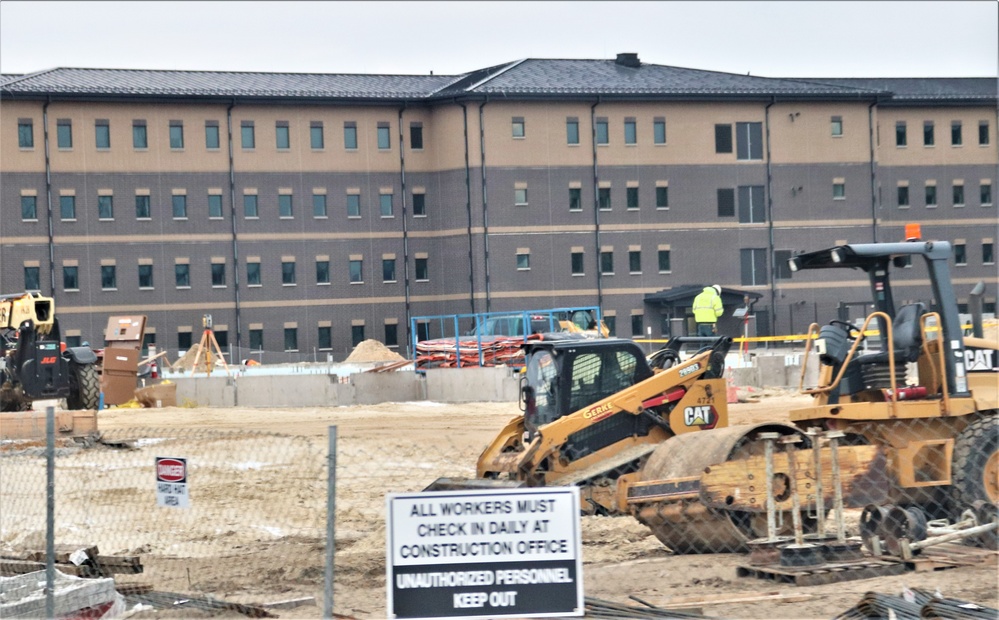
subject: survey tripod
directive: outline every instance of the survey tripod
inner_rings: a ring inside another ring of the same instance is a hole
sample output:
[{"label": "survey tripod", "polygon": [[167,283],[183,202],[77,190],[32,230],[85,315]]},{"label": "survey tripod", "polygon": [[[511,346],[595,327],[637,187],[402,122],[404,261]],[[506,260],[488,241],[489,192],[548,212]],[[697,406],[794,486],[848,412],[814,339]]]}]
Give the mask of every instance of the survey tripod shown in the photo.
[{"label": "survey tripod", "polygon": [[212,316],[209,314],[205,314],[202,321],[204,329],[202,336],[197,346],[194,358],[194,363],[191,370],[191,376],[196,372],[203,352],[206,372],[210,377],[214,365],[213,353],[220,359],[227,375],[229,375],[229,369],[219,345],[214,335],[212,328]]}]

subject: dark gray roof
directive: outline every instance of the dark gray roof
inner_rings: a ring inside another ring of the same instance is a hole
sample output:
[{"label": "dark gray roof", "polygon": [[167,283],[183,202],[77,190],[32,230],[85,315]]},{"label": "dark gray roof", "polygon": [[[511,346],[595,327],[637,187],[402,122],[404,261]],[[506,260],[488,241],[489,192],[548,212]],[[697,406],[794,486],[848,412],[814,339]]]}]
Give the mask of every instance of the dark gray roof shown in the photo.
[{"label": "dark gray roof", "polygon": [[903,105],[915,103],[993,101],[997,99],[998,78],[801,78],[804,80],[849,87],[887,91],[892,93],[891,103]]}]

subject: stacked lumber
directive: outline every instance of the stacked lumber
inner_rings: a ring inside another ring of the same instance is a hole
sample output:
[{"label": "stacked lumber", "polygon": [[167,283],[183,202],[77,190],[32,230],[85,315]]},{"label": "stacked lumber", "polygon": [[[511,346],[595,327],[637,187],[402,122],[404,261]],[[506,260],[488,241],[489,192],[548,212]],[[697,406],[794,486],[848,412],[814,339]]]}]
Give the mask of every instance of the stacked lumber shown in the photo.
[{"label": "stacked lumber", "polygon": [[487,366],[522,366],[524,362],[524,354],[521,347],[526,341],[543,339],[543,334],[533,334],[526,337],[491,336],[485,337],[445,338],[418,342],[416,346],[416,366],[418,371],[432,368],[441,368]]},{"label": "stacked lumber", "polygon": [[[55,545],[55,569],[67,575],[86,578],[112,577],[116,574],[138,574],[144,572],[139,556],[101,555],[97,546],[63,545]],[[46,554],[44,550],[29,550],[18,557],[0,556],[0,575],[9,576],[44,570],[46,566]]]}]

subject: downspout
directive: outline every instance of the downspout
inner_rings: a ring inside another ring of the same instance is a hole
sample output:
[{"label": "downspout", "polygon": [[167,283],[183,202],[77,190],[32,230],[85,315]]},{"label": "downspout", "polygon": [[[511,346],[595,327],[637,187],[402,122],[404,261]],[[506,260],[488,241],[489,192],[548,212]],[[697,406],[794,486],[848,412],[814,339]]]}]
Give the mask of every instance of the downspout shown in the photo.
[{"label": "downspout", "polygon": [[401,209],[403,232],[403,253],[405,308],[405,320],[407,332],[406,341],[411,342],[413,337],[410,332],[411,302],[409,260],[408,227],[407,214],[405,160],[404,155],[403,114],[406,107],[406,102],[404,102],[398,113],[399,145],[400,161]]},{"label": "downspout", "polygon": [[592,157],[592,164],[594,199],[595,248],[596,266],[595,270],[597,286],[597,307],[603,312],[602,290],[601,255],[601,247],[599,205],[599,183],[598,174],[597,151],[595,119],[595,109],[600,103],[600,97],[598,96],[597,101],[592,104],[590,113],[591,127]]},{"label": "downspout", "polygon": [[770,285],[770,306],[771,310],[769,314],[770,330],[771,335],[776,333],[776,301],[777,297],[775,276],[776,272],[773,207],[772,188],[772,174],[771,141],[769,117],[770,108],[776,103],[775,95],[765,108],[765,112],[767,175],[766,187],[767,201],[768,243],[768,252],[770,267],[769,281]]},{"label": "downspout", "polygon": [[234,166],[234,153],[231,110],[237,104],[234,98],[227,108],[227,130],[229,169],[229,187],[231,211],[232,243],[232,248],[234,263],[234,294],[237,355],[241,355],[241,314],[238,243],[237,232],[237,217],[235,195]]},{"label": "downspout", "polygon": [[873,109],[876,105],[877,101],[870,103],[868,110],[869,130],[870,157],[871,206],[873,242],[878,243],[877,210],[877,192],[875,154],[875,131],[873,121]]},{"label": "downspout", "polygon": [[470,272],[469,270],[470,301],[471,313],[476,314],[475,292],[474,263],[474,253],[472,223],[471,196],[470,195],[470,168],[468,138],[468,124],[467,109],[464,103],[458,103],[462,107],[463,115],[464,149],[466,202],[468,251]]},{"label": "downspout", "polygon": [[484,258],[486,305],[486,312],[490,312],[491,306],[490,260],[489,251],[489,230],[486,171],[485,148],[484,115],[483,108],[488,102],[488,96],[479,106],[480,158],[480,166],[482,189],[482,200],[484,237]]},{"label": "downspout", "polygon": [[56,296],[55,268],[54,263],[54,223],[52,201],[51,167],[50,158],[50,149],[47,117],[47,109],[51,102],[50,96],[43,105],[42,111],[43,115],[43,136],[45,163],[46,193],[47,217],[48,245],[50,280],[50,294],[54,299]]}]

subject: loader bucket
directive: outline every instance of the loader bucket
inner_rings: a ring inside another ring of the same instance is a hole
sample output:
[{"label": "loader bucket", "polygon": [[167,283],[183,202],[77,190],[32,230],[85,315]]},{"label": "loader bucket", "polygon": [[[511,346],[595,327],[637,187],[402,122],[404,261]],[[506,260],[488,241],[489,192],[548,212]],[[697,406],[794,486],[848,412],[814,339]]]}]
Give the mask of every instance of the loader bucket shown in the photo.
[{"label": "loader bucket", "polygon": [[480,478],[453,478],[443,477],[436,480],[422,490],[425,491],[474,490],[489,490],[519,488],[526,486],[524,482],[513,480],[486,479]]}]

